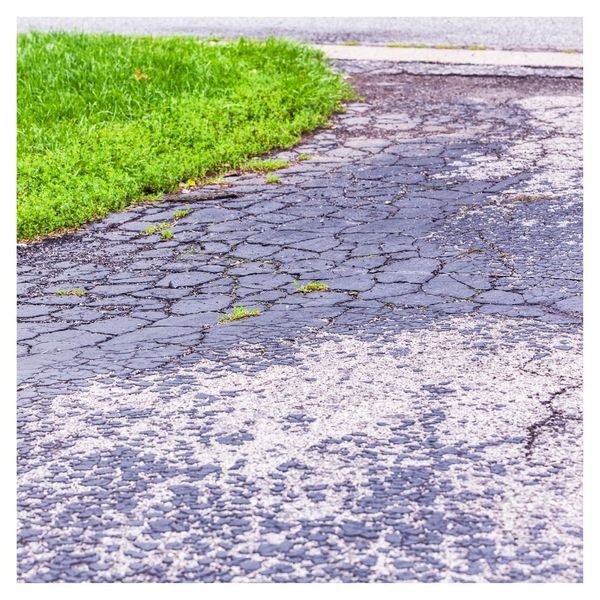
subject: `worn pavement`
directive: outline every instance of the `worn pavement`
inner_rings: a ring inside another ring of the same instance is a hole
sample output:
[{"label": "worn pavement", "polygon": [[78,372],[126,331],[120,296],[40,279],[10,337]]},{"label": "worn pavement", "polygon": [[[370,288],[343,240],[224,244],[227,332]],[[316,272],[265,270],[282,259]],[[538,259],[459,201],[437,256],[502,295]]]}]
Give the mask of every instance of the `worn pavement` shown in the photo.
[{"label": "worn pavement", "polygon": [[[273,185],[257,174],[232,174],[225,183],[192,190],[116,214],[65,237],[19,248],[19,580],[37,581],[582,581],[581,452],[581,200],[581,79],[571,73],[434,74],[439,67],[339,61],[363,98],[292,150],[276,154],[293,162]],[[142,233],[149,225],[170,221],[176,209],[192,209],[173,225],[174,240]],[[239,304],[262,311],[259,316],[228,324],[218,323],[218,315]],[[328,283],[328,292],[300,294],[296,285],[316,280]],[[56,295],[57,289],[85,289],[85,296]]]}]

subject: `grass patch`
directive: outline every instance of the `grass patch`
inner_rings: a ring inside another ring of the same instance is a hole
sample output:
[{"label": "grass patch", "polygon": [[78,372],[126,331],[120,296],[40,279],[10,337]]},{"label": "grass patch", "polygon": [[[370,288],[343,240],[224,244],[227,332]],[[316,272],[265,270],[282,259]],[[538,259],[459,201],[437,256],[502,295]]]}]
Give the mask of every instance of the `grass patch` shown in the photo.
[{"label": "grass patch", "polygon": [[260,311],[257,309],[247,309],[242,306],[235,306],[230,313],[226,313],[219,316],[218,321],[220,323],[226,323],[234,321],[259,315]]},{"label": "grass patch", "polygon": [[288,167],[290,164],[288,160],[272,159],[253,159],[241,165],[241,169],[245,171],[264,172],[269,172]]},{"label": "grass patch", "polygon": [[315,292],[324,292],[330,289],[326,283],[318,281],[314,281],[303,285],[300,285],[297,281],[297,292],[305,294]]},{"label": "grass patch", "polygon": [[173,232],[169,229],[162,231],[161,235],[161,239],[166,241],[170,240],[174,238],[174,236]]},{"label": "grass patch", "polygon": [[300,161],[306,161],[312,159],[313,157],[312,155],[304,153],[302,153],[298,155],[297,160]]},{"label": "grass patch", "polygon": [[281,178],[276,175],[270,174],[266,176],[265,181],[266,183],[271,184],[277,184],[281,182]]},{"label": "grass patch", "polygon": [[56,290],[55,294],[57,295],[64,296],[68,295],[69,296],[76,296],[81,297],[86,295],[88,293],[84,290],[79,288],[75,288],[71,289],[60,289]]},{"label": "grass patch", "polygon": [[341,76],[331,71],[322,52],[291,41],[270,39],[263,41],[239,40],[216,43],[190,37],[144,37],[98,34],[37,32],[18,35],[17,45],[17,235],[22,241],[77,226],[125,207],[142,197],[156,197],[177,188],[179,183],[222,174],[273,148],[288,148],[295,144],[304,132],[326,125],[330,115],[341,108],[341,101],[352,98],[352,92]]}]

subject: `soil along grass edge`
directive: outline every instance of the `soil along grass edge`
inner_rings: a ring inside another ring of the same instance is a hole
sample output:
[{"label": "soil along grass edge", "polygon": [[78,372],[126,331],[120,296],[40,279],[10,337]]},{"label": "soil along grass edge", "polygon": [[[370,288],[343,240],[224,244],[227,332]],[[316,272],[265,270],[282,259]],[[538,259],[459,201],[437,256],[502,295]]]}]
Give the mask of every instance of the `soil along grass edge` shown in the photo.
[{"label": "soil along grass edge", "polygon": [[216,43],[188,37],[140,37],[103,34],[31,33],[18,36],[17,69],[18,81],[17,148],[17,237],[23,241],[73,227],[123,208],[142,197],[172,191],[180,182],[241,167],[248,159],[275,148],[286,148],[295,144],[304,133],[326,124],[331,114],[341,108],[341,101],[351,98],[351,90],[338,74],[332,73],[322,52],[294,42],[272,39],[264,41],[239,40],[227,43]]}]

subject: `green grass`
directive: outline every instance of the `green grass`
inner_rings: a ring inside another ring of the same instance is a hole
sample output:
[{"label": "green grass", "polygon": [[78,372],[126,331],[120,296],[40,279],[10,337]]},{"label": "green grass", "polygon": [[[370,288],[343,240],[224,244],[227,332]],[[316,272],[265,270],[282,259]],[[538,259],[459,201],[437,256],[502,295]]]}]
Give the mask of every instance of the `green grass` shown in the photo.
[{"label": "green grass", "polygon": [[312,155],[304,153],[302,153],[298,155],[297,160],[300,161],[304,161],[312,159],[313,157]]},{"label": "green grass", "polygon": [[17,152],[17,236],[24,240],[75,227],[144,198],[154,198],[178,188],[177,184],[222,174],[271,149],[292,147],[305,132],[327,124],[328,118],[353,92],[340,76],[332,72],[321,52],[293,42],[272,39],[264,41],[239,40],[217,43],[190,37],[142,37],[101,34],[30,33],[17,36]]},{"label": "green grass", "polygon": [[307,293],[328,291],[329,287],[327,283],[317,281],[313,281],[303,285],[297,285],[297,292],[305,294]]},{"label": "green grass", "polygon": [[169,229],[162,231],[161,235],[161,239],[162,239],[166,241],[173,239],[174,235],[172,231]]},{"label": "green grass", "polygon": [[218,321],[220,323],[226,323],[231,322],[242,319],[260,315],[260,311],[257,309],[247,309],[242,306],[235,306],[230,313],[226,313],[219,316]]},{"label": "green grass", "polygon": [[252,159],[242,164],[241,169],[246,171],[265,172],[269,172],[288,167],[290,164],[288,160],[272,159]]},{"label": "green grass", "polygon": [[55,294],[58,295],[64,295],[77,296],[81,297],[86,295],[87,292],[84,290],[79,288],[76,288],[72,289],[60,289],[56,290]]}]

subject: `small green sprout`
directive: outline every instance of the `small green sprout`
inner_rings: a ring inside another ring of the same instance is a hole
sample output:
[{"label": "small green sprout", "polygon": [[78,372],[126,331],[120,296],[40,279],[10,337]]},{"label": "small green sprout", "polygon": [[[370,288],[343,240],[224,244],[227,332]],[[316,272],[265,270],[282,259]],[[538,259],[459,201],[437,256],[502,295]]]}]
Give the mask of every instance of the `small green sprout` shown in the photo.
[{"label": "small green sprout", "polygon": [[281,178],[280,177],[275,175],[270,174],[266,176],[265,181],[268,184],[277,184],[281,182]]},{"label": "small green sprout", "polygon": [[303,285],[301,285],[296,281],[297,290],[296,291],[303,294],[315,292],[324,292],[329,290],[329,286],[326,283],[318,281],[314,281]]},{"label": "small green sprout", "polygon": [[73,289],[59,289],[54,292],[58,295],[65,295],[76,296],[80,297],[85,296],[87,292],[84,290],[79,288],[75,288]]},{"label": "small green sprout", "polygon": [[172,231],[169,229],[165,229],[167,230],[162,231],[161,238],[164,240],[169,240],[173,239],[174,235]]},{"label": "small green sprout", "polygon": [[250,317],[257,316],[261,313],[258,309],[247,309],[242,306],[235,306],[230,313],[226,313],[219,316],[218,321],[220,323],[226,323]]},{"label": "small green sprout", "polygon": [[297,160],[300,161],[304,161],[309,160],[313,158],[310,154],[302,153],[298,155]]}]

